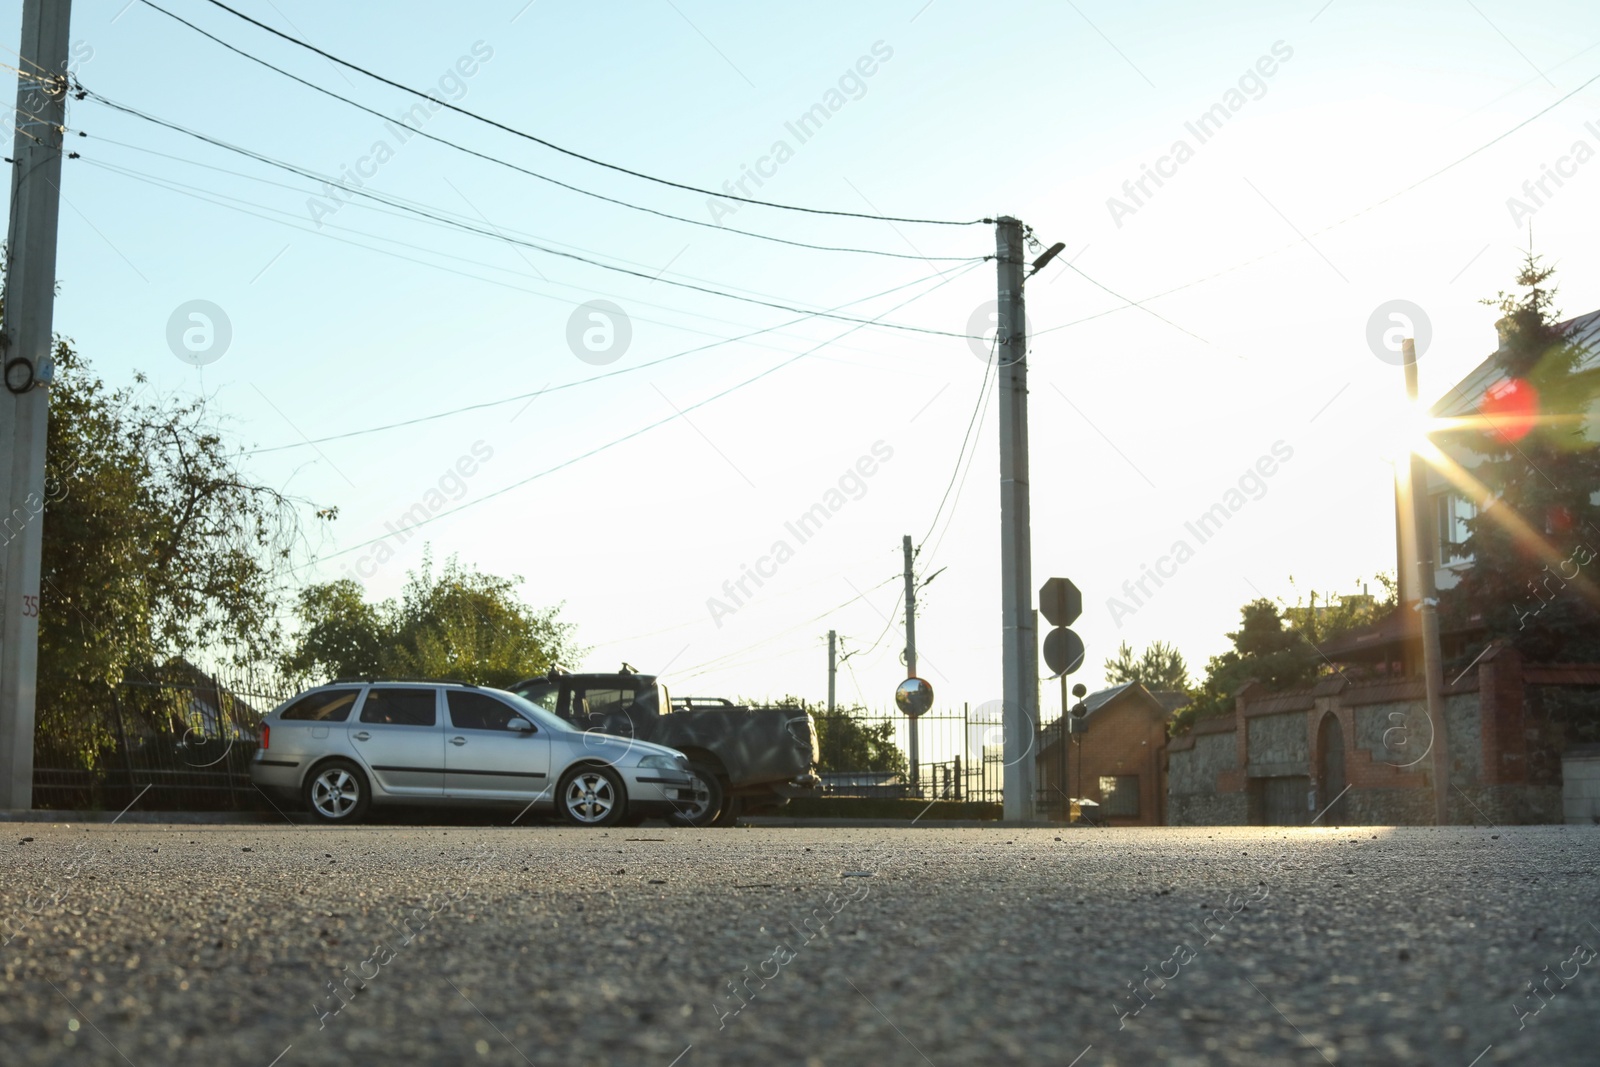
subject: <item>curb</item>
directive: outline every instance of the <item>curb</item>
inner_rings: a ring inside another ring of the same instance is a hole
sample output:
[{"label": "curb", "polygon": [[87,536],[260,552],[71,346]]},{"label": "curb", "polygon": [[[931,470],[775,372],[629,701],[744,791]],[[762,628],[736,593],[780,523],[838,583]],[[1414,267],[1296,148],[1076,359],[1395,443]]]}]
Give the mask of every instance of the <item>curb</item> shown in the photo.
[{"label": "curb", "polygon": [[0,809],[0,823],[15,823],[108,824],[112,823],[139,824],[159,823],[240,825],[283,821],[283,816],[274,813],[226,812],[174,812],[130,811],[120,814],[103,811],[32,810]]},{"label": "curb", "polygon": [[740,816],[739,825],[764,828],[842,828],[975,829],[1062,829],[1067,824],[1046,822],[1032,822],[1016,820],[978,820],[926,819],[922,820],[894,819],[805,818],[774,816]]}]

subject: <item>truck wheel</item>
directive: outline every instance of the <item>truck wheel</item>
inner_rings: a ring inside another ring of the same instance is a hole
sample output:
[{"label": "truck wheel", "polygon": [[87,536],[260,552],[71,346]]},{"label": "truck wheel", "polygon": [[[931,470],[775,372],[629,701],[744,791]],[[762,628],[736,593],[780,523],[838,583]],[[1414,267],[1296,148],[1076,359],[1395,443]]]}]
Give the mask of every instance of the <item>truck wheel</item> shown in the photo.
[{"label": "truck wheel", "polygon": [[667,821],[674,826],[699,827],[713,826],[727,803],[726,786],[720,776],[707,765],[692,761],[690,768],[695,784],[693,802],[680,802],[680,810],[669,816]]},{"label": "truck wheel", "polygon": [[718,827],[731,827],[736,825],[738,817],[743,814],[745,805],[743,797],[729,795],[711,825]]}]

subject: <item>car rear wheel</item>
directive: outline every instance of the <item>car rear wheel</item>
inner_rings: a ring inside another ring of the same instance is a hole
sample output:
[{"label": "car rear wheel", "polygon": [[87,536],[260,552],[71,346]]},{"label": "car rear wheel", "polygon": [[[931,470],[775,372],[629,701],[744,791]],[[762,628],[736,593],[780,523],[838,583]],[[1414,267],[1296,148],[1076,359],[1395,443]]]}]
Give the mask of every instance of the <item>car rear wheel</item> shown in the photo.
[{"label": "car rear wheel", "polygon": [[626,817],[626,793],[620,776],[611,768],[597,765],[585,765],[569,771],[564,775],[558,787],[557,806],[562,817],[569,822],[581,826],[615,826]]},{"label": "car rear wheel", "polygon": [[313,818],[324,823],[347,824],[361,822],[369,809],[371,798],[370,788],[364,775],[355,764],[344,760],[334,760],[322,765],[308,778],[303,789],[303,799]]},{"label": "car rear wheel", "polygon": [[711,767],[699,762],[691,762],[690,769],[693,781],[692,789],[693,799],[689,801],[679,801],[679,810],[667,818],[672,825],[691,827],[707,827],[715,825],[720,813],[728,804],[726,786],[723,780]]}]

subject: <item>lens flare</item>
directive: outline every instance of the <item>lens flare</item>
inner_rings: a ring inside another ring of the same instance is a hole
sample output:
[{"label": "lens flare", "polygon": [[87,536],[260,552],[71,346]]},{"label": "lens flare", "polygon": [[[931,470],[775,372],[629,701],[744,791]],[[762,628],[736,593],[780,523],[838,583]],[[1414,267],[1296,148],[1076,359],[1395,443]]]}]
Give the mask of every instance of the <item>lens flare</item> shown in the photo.
[{"label": "lens flare", "polygon": [[1524,379],[1510,378],[1489,387],[1478,405],[1479,411],[1493,431],[1512,441],[1521,440],[1535,427],[1539,418],[1539,398],[1537,389]]}]

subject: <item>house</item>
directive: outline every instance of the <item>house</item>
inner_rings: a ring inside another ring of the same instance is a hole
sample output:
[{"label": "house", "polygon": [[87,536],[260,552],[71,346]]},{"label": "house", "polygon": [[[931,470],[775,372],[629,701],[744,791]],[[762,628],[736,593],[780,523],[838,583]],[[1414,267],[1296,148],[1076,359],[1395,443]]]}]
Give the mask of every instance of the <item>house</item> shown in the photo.
[{"label": "house", "polygon": [[1083,731],[1063,734],[1061,718],[1043,728],[1036,764],[1042,811],[1056,813],[1058,818],[1067,810],[1066,798],[1094,800],[1100,807],[1100,816],[1111,826],[1157,826],[1166,822],[1166,724],[1172,712],[1188,702],[1185,693],[1151,692],[1139,683],[1127,683],[1089,694],[1083,701],[1086,711]]},{"label": "house", "polygon": [[[1237,693],[1234,714],[1198,723],[1189,734],[1168,744],[1169,817],[1173,824],[1424,824],[1433,822],[1432,756],[1434,746],[1422,673],[1415,548],[1397,491],[1396,516],[1400,607],[1384,619],[1318,645],[1336,672],[1305,689],[1273,693],[1254,683]],[[1450,771],[1449,822],[1507,824],[1594,820],[1600,813],[1584,788],[1563,790],[1564,774],[1590,773],[1592,760],[1573,743],[1600,730],[1600,664],[1528,663],[1510,643],[1489,640],[1481,615],[1443,614],[1441,644],[1445,659],[1468,663],[1446,675],[1443,698]],[[1472,469],[1480,460],[1447,430],[1431,436],[1445,459],[1428,467],[1425,537],[1435,546],[1435,582],[1444,600],[1474,562],[1458,551],[1483,494],[1473,492]],[[1431,408],[1437,420],[1470,416],[1507,381],[1491,354]],[[1600,316],[1600,310],[1570,321],[1572,337],[1590,351],[1575,373],[1600,375]],[[1600,444],[1600,420],[1591,409],[1580,430],[1592,448]]]}]

